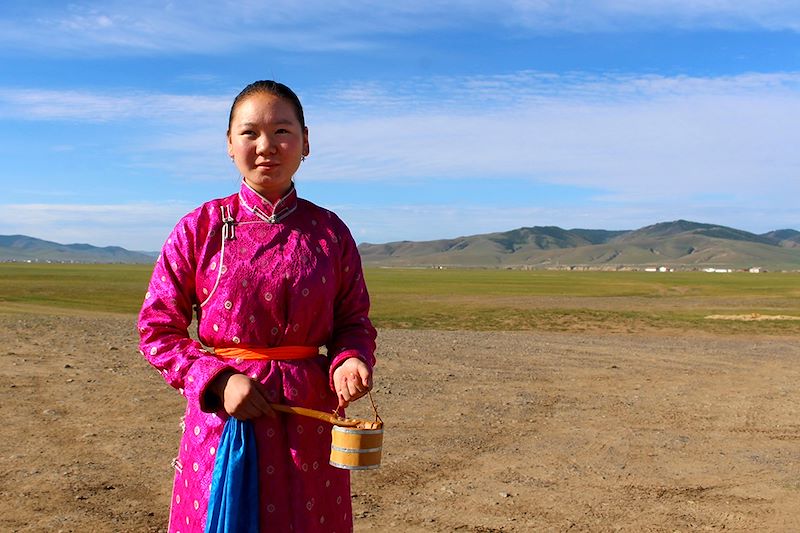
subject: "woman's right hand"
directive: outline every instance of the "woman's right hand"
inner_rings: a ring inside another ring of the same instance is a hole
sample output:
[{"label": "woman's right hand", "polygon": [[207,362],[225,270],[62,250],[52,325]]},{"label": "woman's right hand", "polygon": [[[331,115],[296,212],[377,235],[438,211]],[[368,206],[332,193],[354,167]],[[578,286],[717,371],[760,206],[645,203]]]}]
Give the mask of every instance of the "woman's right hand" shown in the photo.
[{"label": "woman's right hand", "polygon": [[270,406],[262,385],[243,374],[232,372],[220,375],[214,382],[214,388],[218,396],[222,401],[223,407],[228,414],[240,420],[254,419],[264,415],[272,417],[276,416],[275,412]]}]

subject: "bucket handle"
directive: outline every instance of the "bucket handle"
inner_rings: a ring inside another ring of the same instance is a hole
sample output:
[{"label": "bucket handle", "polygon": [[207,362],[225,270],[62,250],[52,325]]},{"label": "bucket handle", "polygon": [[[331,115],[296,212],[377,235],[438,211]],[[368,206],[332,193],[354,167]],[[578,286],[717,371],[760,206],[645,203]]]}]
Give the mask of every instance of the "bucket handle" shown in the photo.
[{"label": "bucket handle", "polygon": [[[336,412],[332,413],[328,413],[312,409],[282,404],[271,403],[269,404],[274,410],[282,412],[304,416],[324,421],[340,427],[356,427],[363,424],[365,420],[340,417]],[[375,416],[375,425],[382,426],[383,422],[379,415],[370,391],[369,396]]]}]

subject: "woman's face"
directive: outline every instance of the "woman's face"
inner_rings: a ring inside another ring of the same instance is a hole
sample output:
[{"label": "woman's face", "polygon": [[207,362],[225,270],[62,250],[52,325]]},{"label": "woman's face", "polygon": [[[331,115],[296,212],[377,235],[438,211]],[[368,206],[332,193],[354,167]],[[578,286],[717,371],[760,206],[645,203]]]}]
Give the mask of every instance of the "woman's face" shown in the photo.
[{"label": "woman's face", "polygon": [[248,185],[270,201],[275,202],[289,190],[292,178],[301,163],[301,157],[309,154],[308,131],[301,126],[292,104],[280,97],[267,93],[256,93],[241,101],[235,108],[228,137],[228,152]]}]

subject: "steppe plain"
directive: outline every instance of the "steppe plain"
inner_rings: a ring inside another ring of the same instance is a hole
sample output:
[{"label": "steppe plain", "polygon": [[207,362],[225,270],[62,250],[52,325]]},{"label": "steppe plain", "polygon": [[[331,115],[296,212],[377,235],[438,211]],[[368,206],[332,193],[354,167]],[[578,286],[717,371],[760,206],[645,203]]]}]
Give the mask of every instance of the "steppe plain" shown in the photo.
[{"label": "steppe plain", "polygon": [[[761,290],[745,277],[741,289],[706,289],[662,279],[664,290],[581,292],[581,276],[564,282],[573,289],[470,291],[468,278],[414,292],[391,272],[368,272],[380,334],[374,397],[386,426],[383,463],[378,470],[353,473],[355,531],[511,532],[522,531],[800,531],[800,343],[800,280],[795,273],[775,291]],[[134,320],[125,292],[104,308],[40,293],[34,298],[15,297],[30,281],[8,275],[0,287],[0,403],[3,421],[0,431],[0,526],[1,531],[164,531],[169,505],[169,493],[183,401],[137,353]],[[349,415],[369,415],[368,404],[359,401]],[[133,277],[130,290],[137,291],[142,279]],[[738,320],[703,319],[712,314]]]}]

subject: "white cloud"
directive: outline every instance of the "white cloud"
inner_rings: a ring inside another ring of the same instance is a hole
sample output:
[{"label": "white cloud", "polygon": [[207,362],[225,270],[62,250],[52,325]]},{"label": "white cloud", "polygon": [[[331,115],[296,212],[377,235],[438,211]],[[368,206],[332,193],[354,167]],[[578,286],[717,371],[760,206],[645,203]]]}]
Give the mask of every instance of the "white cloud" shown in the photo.
[{"label": "white cloud", "polygon": [[[376,210],[346,207],[360,223],[357,236],[363,240],[383,241],[399,238],[397,227],[413,239],[415,228],[442,236],[505,229],[521,225],[554,224],[570,227],[632,228],[663,220],[682,218],[728,224],[754,231],[800,226],[796,206],[800,191],[800,154],[794,145],[800,134],[800,73],[752,74],[714,78],[619,75],[555,74],[520,71],[511,75],[413,80],[404,85],[387,87],[376,83],[338,86],[304,95],[311,134],[311,157],[302,166],[300,179],[315,182],[358,181],[379,193],[381,182],[448,180],[457,188],[460,178],[485,179],[487,188],[497,179],[523,179],[602,192],[581,207],[533,210],[521,214],[506,208],[498,219],[495,206],[482,207],[482,198],[453,210],[438,208],[436,217],[397,224],[403,208],[384,205]],[[123,146],[137,154],[137,160],[163,174],[191,181],[228,180],[234,186],[237,174],[225,157],[224,132],[229,102],[222,98],[200,98],[154,94],[113,95],[107,102],[98,94],[72,93],[74,103],[33,117],[59,117],[71,108],[83,108],[76,121],[104,117],[112,128],[144,118],[170,121]],[[94,224],[82,225],[72,205],[54,209],[61,218],[53,219],[52,206],[36,210],[36,217],[22,216],[27,205],[6,218],[42,235],[46,227],[74,240]],[[155,235],[142,224],[135,233],[133,217],[118,229],[129,243],[140,235]],[[114,238],[115,225],[98,220],[96,230],[108,244],[123,242]],[[0,114],[7,115],[22,103],[0,90]],[[172,210],[158,222],[161,234],[182,214]],[[54,92],[39,100],[63,100]],[[5,223],[6,232],[23,232]],[[99,216],[95,206],[85,216]],[[105,214],[114,219],[112,208]]]},{"label": "white cloud", "polygon": [[112,55],[116,54],[207,53],[246,49],[255,45],[281,50],[304,51],[348,50],[380,46],[383,39],[391,35],[405,35],[434,30],[487,26],[524,33],[644,31],[662,28],[800,31],[800,4],[786,0],[595,0],[591,1],[499,0],[491,2],[475,0],[438,0],[398,2],[374,2],[365,0],[249,1],[161,2],[152,1],[125,2],[117,1],[66,3],[39,8],[34,4],[18,10],[25,14],[15,19],[0,20],[0,47],[27,53]]},{"label": "white cloud", "polygon": [[721,78],[704,78],[649,76],[596,77],[575,75],[564,77],[519,73],[511,79],[501,77],[451,81],[448,89],[440,79],[440,94],[420,93],[415,106],[395,105],[396,95],[377,105],[372,102],[380,90],[375,88],[347,113],[336,105],[317,105],[311,119],[312,158],[307,162],[303,177],[314,180],[347,179],[370,181],[408,177],[460,178],[477,177],[527,178],[552,183],[604,189],[617,200],[637,201],[656,194],[664,198],[678,199],[725,192],[741,199],[765,197],[786,198],[787,194],[800,193],[800,154],[792,145],[800,133],[800,74],[751,74]]},{"label": "white cloud", "polygon": [[5,215],[0,222],[0,234],[22,234],[65,244],[86,243],[98,246],[121,246],[131,250],[153,251],[159,249],[169,232],[180,218],[197,206],[176,202],[153,203],[90,205],[82,204],[0,204],[0,209]]},{"label": "white cloud", "polygon": [[118,91],[107,93],[73,90],[52,90],[36,88],[19,88],[5,87],[0,89],[0,117],[28,120],[64,120],[86,122],[106,122],[136,119],[201,122],[209,117],[220,119],[226,116],[230,105],[230,98],[198,95],[179,95],[138,91],[125,93]]}]

